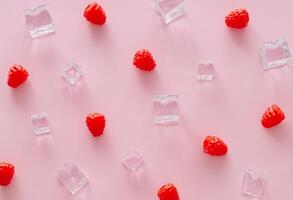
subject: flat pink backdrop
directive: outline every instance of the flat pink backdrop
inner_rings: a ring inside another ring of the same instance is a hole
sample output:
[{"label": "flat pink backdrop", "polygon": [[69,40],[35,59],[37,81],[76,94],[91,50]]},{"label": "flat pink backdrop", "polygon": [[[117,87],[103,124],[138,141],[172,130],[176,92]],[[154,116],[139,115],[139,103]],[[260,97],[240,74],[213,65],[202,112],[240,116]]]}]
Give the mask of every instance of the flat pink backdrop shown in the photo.
[{"label": "flat pink backdrop", "polygon": [[[282,199],[287,200],[292,196],[293,162],[293,111],[292,107],[293,97],[292,89],[293,81],[292,62],[286,67],[264,73],[258,53],[258,45],[267,40],[272,40],[282,36],[286,37],[293,48],[292,8],[293,4],[291,0],[272,1],[262,0],[255,1],[239,0],[185,0],[185,16],[166,27],[153,8],[151,0],[100,0],[108,16],[106,26],[96,27],[86,22],[82,15],[84,7],[91,1],[81,0],[43,0],[47,4],[56,27],[56,33],[47,37],[31,40],[27,33],[23,9],[36,5],[39,1],[25,0],[2,1],[0,22],[1,26],[0,39],[0,160],[14,163],[16,167],[16,174],[10,187],[0,188],[0,200],[65,200],[69,199],[88,200],[100,199],[113,200],[155,200],[158,187],[170,181],[177,186],[182,200],[245,199],[241,194],[241,186],[244,173],[248,168],[264,171],[267,182],[264,200]],[[152,106],[151,97],[155,94],[178,94],[181,120],[179,125],[159,127],[152,124]],[[56,177],[56,170],[65,160],[74,160],[88,177],[90,184],[73,198],[58,181]],[[121,164],[123,154],[129,149],[135,149],[145,157],[145,165],[139,181],[133,180]],[[225,140],[229,147],[229,155],[219,158],[210,157],[202,153],[202,141],[207,134],[217,135]],[[249,10],[251,19],[248,28],[241,30],[231,30],[224,25],[224,17],[230,10],[243,6]],[[283,124],[270,130],[262,128],[260,121],[263,111],[273,103],[277,103],[284,109],[287,118]],[[75,88],[69,88],[59,75],[60,68],[72,59],[84,68],[84,78]],[[150,73],[139,71],[132,66],[133,55],[139,48],[146,48],[151,50],[157,62],[157,69]],[[104,136],[95,139],[90,135],[85,125],[85,116],[91,112],[103,112],[107,118],[107,125]],[[30,72],[29,81],[16,90],[9,88],[6,83],[8,68],[15,63],[23,64]],[[30,119],[31,114],[43,111],[48,113],[52,130],[52,136],[38,138],[34,136]],[[196,76],[196,68],[200,59],[214,59],[216,69],[216,80],[211,84],[198,83]]]}]

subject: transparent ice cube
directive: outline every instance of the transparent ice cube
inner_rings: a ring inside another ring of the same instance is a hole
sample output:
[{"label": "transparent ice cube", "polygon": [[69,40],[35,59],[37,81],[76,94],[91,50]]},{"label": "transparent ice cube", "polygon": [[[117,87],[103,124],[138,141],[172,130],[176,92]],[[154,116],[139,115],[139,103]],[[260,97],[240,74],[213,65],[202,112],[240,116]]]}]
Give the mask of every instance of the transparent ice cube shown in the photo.
[{"label": "transparent ice cube", "polygon": [[253,198],[258,199],[262,197],[264,192],[265,184],[265,182],[263,174],[261,172],[254,170],[250,169],[246,171],[243,182],[242,189],[242,193],[246,196],[250,198]]},{"label": "transparent ice cube", "polygon": [[26,9],[25,8],[24,12],[26,19],[28,29],[31,37],[34,38],[45,35],[55,32],[55,28],[52,22],[52,20],[47,8],[46,4],[41,4],[37,6],[32,8]]},{"label": "transparent ice cube", "polygon": [[173,21],[182,15],[183,15],[184,11],[184,0],[154,0],[155,6],[157,10],[161,15],[163,18],[165,23],[167,24]]},{"label": "transparent ice cube", "polygon": [[84,174],[82,173],[77,165],[71,161],[68,161],[64,163],[63,167],[58,169],[57,171],[57,175],[59,180],[67,189],[71,194],[75,194],[76,193],[85,186],[88,182],[88,181]]},{"label": "transparent ice cube", "polygon": [[155,95],[157,96],[153,96],[153,100],[154,118],[154,123],[157,124],[169,124],[176,123],[179,121],[178,104],[178,95]]},{"label": "transparent ice cube", "polygon": [[83,74],[82,68],[73,61],[71,61],[65,65],[62,69],[62,75],[67,82],[71,85],[75,85],[79,80]]},{"label": "transparent ice cube", "polygon": [[44,113],[34,114],[31,117],[31,118],[33,126],[33,130],[36,135],[40,135],[49,134],[50,132],[49,121],[46,113],[42,112]]},{"label": "transparent ice cube", "polygon": [[123,164],[127,170],[128,169],[130,172],[134,173],[136,172],[142,167],[143,163],[143,158],[138,152],[131,150],[129,150],[125,155],[123,159]]},{"label": "transparent ice cube", "polygon": [[200,61],[199,65],[198,66],[198,80],[203,81],[210,81],[214,79],[214,77],[215,71],[213,61]]},{"label": "transparent ice cube", "polygon": [[260,47],[260,53],[262,61],[264,68],[264,70],[266,70],[279,67],[286,65],[288,61],[291,56],[289,49],[288,43],[285,38],[280,38],[275,40],[266,42]]}]

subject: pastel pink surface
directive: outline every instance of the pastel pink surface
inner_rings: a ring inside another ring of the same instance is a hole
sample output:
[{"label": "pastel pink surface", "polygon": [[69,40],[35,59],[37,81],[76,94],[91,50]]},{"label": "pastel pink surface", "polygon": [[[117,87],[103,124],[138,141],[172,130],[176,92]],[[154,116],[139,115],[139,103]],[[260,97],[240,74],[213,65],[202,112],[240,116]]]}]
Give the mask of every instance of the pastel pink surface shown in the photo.
[{"label": "pastel pink surface", "polygon": [[[265,173],[267,182],[265,194],[265,199],[288,199],[292,193],[293,163],[293,123],[292,62],[286,67],[264,72],[258,53],[258,45],[267,40],[272,40],[284,35],[293,49],[293,29],[290,24],[293,17],[292,1],[264,1],[225,0],[216,2],[209,0],[185,0],[185,16],[167,26],[153,9],[151,0],[100,0],[108,16],[105,26],[97,27],[90,24],[82,17],[83,10],[90,1],[48,0],[41,1],[47,4],[56,27],[56,33],[47,37],[33,40],[28,37],[23,9],[35,5],[39,1],[23,0],[2,1],[0,22],[2,28],[0,34],[0,111],[0,160],[14,163],[16,172],[13,182],[9,187],[0,189],[0,200],[27,200],[102,199],[112,200],[116,199],[139,200],[157,199],[156,194],[160,186],[168,182],[176,184],[182,200],[245,199],[241,194],[241,185],[245,171],[249,168],[259,169]],[[158,94],[178,94],[181,120],[180,125],[159,127],[152,124],[152,105],[151,96]],[[90,184],[73,198],[57,180],[56,171],[67,159],[75,161],[88,178]],[[138,182],[133,181],[122,165],[123,154],[133,148],[145,157],[144,172]],[[229,146],[229,153],[226,157],[214,158],[202,153],[202,141],[207,134],[220,136]],[[59,75],[60,68],[72,59],[84,68],[84,77],[77,87],[70,89]],[[262,127],[260,121],[263,111],[273,103],[280,105],[286,113],[287,119],[279,126],[269,130]],[[242,30],[233,30],[226,27],[224,17],[229,11],[242,6],[249,10],[251,20],[247,28]],[[22,64],[30,71],[29,81],[14,91],[6,85],[6,78],[9,67],[15,63]],[[100,112],[105,114],[107,119],[105,134],[99,138],[93,138],[85,126],[85,116],[92,112]],[[150,49],[157,63],[155,71],[148,73],[136,69],[132,64],[133,55],[140,48]],[[48,113],[52,133],[50,137],[36,138],[33,133],[30,115],[43,111]],[[198,62],[203,59],[213,59],[216,70],[216,78],[213,84],[203,84],[197,81],[196,71]]]}]

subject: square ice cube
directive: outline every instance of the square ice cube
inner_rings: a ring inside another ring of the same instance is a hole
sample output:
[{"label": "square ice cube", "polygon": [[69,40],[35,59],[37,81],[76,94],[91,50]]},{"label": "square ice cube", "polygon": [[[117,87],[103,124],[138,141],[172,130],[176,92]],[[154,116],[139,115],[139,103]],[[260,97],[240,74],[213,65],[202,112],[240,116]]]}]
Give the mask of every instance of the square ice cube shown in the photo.
[{"label": "square ice cube", "polygon": [[33,130],[35,134],[39,136],[40,135],[49,134],[50,132],[49,121],[47,117],[47,114],[43,112],[44,113],[34,114],[31,116],[31,120],[33,125]]},{"label": "square ice cube", "polygon": [[260,53],[262,61],[264,68],[264,70],[272,69],[273,68],[280,67],[286,65],[288,61],[291,56],[288,45],[288,43],[284,38],[280,38],[275,40],[266,42],[260,47]]},{"label": "square ice cube", "polygon": [[68,81],[70,85],[75,85],[79,80],[83,74],[82,68],[73,61],[71,61],[65,65],[62,69],[62,75],[66,81]]},{"label": "square ice cube", "polygon": [[213,61],[200,61],[198,67],[198,80],[203,81],[210,81],[214,79],[214,78],[215,71]]},{"label": "square ice cube", "polygon": [[153,97],[154,118],[154,124],[169,124],[176,123],[179,121],[178,106],[177,102],[178,100],[178,95],[158,95]]},{"label": "square ice cube", "polygon": [[74,194],[84,187],[88,182],[88,181],[84,174],[82,173],[77,165],[71,161],[68,161],[64,163],[63,167],[57,170],[57,175],[59,180],[67,189],[71,194]]},{"label": "square ice cube", "polygon": [[123,159],[123,164],[127,170],[128,169],[130,172],[134,173],[136,172],[142,167],[143,163],[143,158],[139,153],[135,151],[129,150],[125,155]]},{"label": "square ice cube", "polygon": [[265,181],[262,173],[258,171],[250,169],[246,171],[243,182],[242,189],[242,193],[246,196],[252,198],[260,198],[263,196],[265,185]]},{"label": "square ice cube", "polygon": [[184,11],[184,0],[154,0],[155,6],[156,8],[163,18],[164,22],[167,24],[173,21],[182,15],[183,15]]},{"label": "square ice cube", "polygon": [[26,19],[28,29],[31,37],[34,38],[45,35],[51,33],[55,32],[55,28],[52,22],[52,20],[47,8],[46,4],[41,4],[37,6],[32,8],[26,9],[25,8],[24,12]]}]

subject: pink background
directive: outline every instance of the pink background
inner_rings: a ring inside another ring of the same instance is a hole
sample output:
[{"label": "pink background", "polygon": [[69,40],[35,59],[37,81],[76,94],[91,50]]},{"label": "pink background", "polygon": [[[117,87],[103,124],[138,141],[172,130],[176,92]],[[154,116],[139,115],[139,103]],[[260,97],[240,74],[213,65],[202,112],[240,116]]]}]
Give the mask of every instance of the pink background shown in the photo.
[{"label": "pink background", "polygon": [[[102,27],[96,27],[86,22],[82,15],[83,10],[90,1],[82,0],[52,0],[42,1],[47,3],[56,27],[56,33],[47,37],[31,40],[27,33],[23,9],[35,5],[39,1],[23,0],[2,1],[0,22],[1,26],[0,39],[0,120],[0,160],[14,163],[16,167],[16,174],[10,187],[0,188],[0,200],[40,200],[89,199],[155,200],[158,187],[170,181],[177,186],[182,200],[245,199],[241,194],[241,186],[244,173],[248,168],[258,169],[264,172],[267,180],[265,200],[289,199],[292,195],[293,161],[293,118],[292,67],[286,67],[266,72],[263,71],[257,48],[263,41],[271,40],[284,35],[292,45],[293,37],[292,18],[292,0],[271,1],[263,0],[252,1],[240,0],[186,0],[185,7],[186,15],[168,26],[163,25],[162,20],[153,9],[151,0],[100,0],[108,16],[107,24]],[[157,127],[152,124],[152,106],[151,97],[155,94],[179,94],[179,100],[181,123],[176,126]],[[56,170],[65,160],[74,160],[90,180],[90,184],[73,198],[56,179]],[[135,149],[145,157],[145,166],[139,181],[135,182],[121,164],[123,154],[129,149]],[[202,141],[207,134],[218,135],[229,145],[229,153],[226,157],[216,158],[205,155],[202,151]],[[249,10],[251,19],[248,28],[238,31],[228,29],[224,23],[224,17],[230,10],[243,6]],[[267,130],[261,126],[260,119],[265,109],[272,103],[278,103],[288,116],[283,124],[275,128]],[[71,58],[84,68],[84,78],[76,88],[69,88],[59,75],[59,71]],[[150,74],[135,69],[132,65],[133,54],[140,48],[146,48],[151,50],[157,62],[157,69]],[[94,138],[90,135],[85,125],[85,116],[91,112],[103,112],[108,119],[104,137]],[[15,63],[23,64],[30,72],[29,81],[16,90],[9,88],[6,83],[8,68]],[[52,136],[35,138],[29,115],[43,111],[48,113],[52,130]],[[200,59],[214,59],[217,76],[213,84],[202,84],[196,80],[196,68]]]}]

